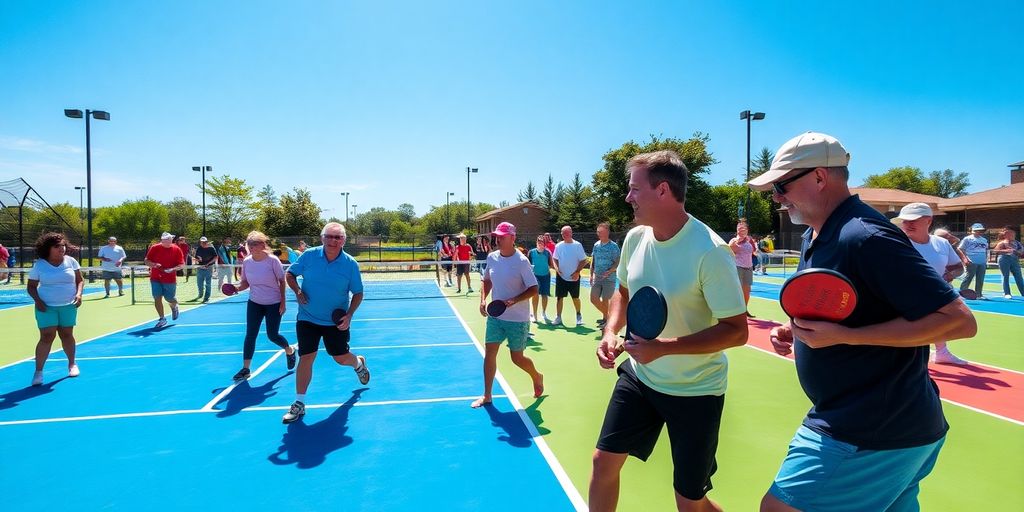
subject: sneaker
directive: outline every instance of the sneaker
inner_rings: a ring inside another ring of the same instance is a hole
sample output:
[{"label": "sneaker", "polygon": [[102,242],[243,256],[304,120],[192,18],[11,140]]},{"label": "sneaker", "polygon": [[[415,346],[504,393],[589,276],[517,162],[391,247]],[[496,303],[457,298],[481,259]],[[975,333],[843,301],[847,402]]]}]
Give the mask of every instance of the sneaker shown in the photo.
[{"label": "sneaker", "polygon": [[43,372],[41,371],[35,371],[33,377],[32,382],[32,386],[41,386],[43,383]]},{"label": "sneaker", "polygon": [[124,292],[123,291],[119,291],[118,294],[118,296],[124,296]]},{"label": "sneaker", "polygon": [[468,289],[468,293],[473,293],[474,291],[470,286]]},{"label": "sneaker", "polygon": [[171,304],[172,320],[176,320],[179,318],[180,314],[179,309],[176,303],[175,304]]},{"label": "sneaker", "polygon": [[204,304],[208,303],[210,299],[208,298],[204,298],[202,301],[203,305]]},{"label": "sneaker", "polygon": [[556,316],[553,322],[554,325],[564,325],[560,316]]},{"label": "sneaker", "polygon": [[534,332],[530,331],[528,333],[528,337],[530,338],[534,338],[535,334]]},{"label": "sneaker", "polygon": [[989,300],[989,298],[979,294],[977,297],[977,300]]},{"label": "sneaker", "polygon": [[290,407],[288,412],[283,416],[282,421],[285,425],[286,424],[293,422],[303,417],[305,412],[305,406],[303,402],[296,400]]},{"label": "sneaker", "polygon": [[109,298],[110,296],[109,292],[105,294],[104,298]]},{"label": "sneaker", "polygon": [[584,323],[581,315],[577,315],[576,318],[576,327],[579,327],[584,325]]},{"label": "sneaker", "polygon": [[543,319],[544,323],[549,324],[551,324],[551,320],[544,312],[543,317]]},{"label": "sneaker", "polygon": [[370,380],[370,373],[366,365],[365,358],[362,356],[356,356],[359,362],[359,366],[354,370],[358,377],[359,381],[362,385],[366,385]]},{"label": "sneaker", "polygon": [[160,318],[153,328],[158,329],[160,329],[166,326],[167,326],[168,322],[167,322],[166,318]]},{"label": "sneaker", "polygon": [[251,373],[250,368],[243,368],[234,375],[232,379],[236,382],[240,382],[248,379]]},{"label": "sneaker", "polygon": [[606,325],[607,321],[603,318],[602,319],[598,319],[596,322],[597,327],[602,328]]},{"label": "sneaker", "polygon": [[1005,294],[1003,299],[1012,300],[1012,295],[1008,294]]},{"label": "sneaker", "polygon": [[529,319],[530,322],[536,322],[537,320],[535,315],[531,313]]},{"label": "sneaker", "polygon": [[948,348],[945,350],[937,350],[932,358],[932,361],[937,364],[967,365],[969,362],[958,357],[951,353]]},{"label": "sneaker", "polygon": [[80,375],[80,370],[76,363],[75,364],[70,366],[68,372],[68,376],[72,378],[77,377]]}]

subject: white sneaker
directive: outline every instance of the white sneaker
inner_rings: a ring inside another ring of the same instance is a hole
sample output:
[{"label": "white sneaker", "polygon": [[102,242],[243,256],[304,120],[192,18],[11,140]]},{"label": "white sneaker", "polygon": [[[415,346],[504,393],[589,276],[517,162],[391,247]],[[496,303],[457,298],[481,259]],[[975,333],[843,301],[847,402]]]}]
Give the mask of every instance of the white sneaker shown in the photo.
[{"label": "white sneaker", "polygon": [[153,328],[158,329],[160,329],[166,326],[167,326],[168,322],[167,322],[166,318],[160,318]]},{"label": "white sneaker", "polygon": [[577,315],[576,320],[576,326],[579,327],[584,325],[584,323],[581,315]]},{"label": "white sneaker", "polygon": [[35,371],[33,377],[32,382],[32,386],[41,386],[43,383],[43,372],[41,371]]},{"label": "white sneaker", "polygon": [[966,365],[971,363],[958,357],[953,354],[947,349],[945,350],[936,350],[932,359],[934,363],[939,364]]},{"label": "white sneaker", "polygon": [[1005,294],[1004,297],[1004,299],[1010,300],[1012,299],[1012,295],[1008,294]]},{"label": "white sneaker", "polygon": [[977,300],[989,300],[988,297],[986,297],[982,295],[978,295],[977,298]]},{"label": "white sneaker", "polygon": [[556,316],[553,322],[554,325],[563,325],[562,320],[560,316]]},{"label": "white sneaker", "polygon": [[75,378],[73,377],[77,377],[81,374],[80,373],[79,367],[75,364],[70,366],[68,372],[68,377]]},{"label": "white sneaker", "polygon": [[530,322],[536,322],[536,318],[534,314],[531,313],[529,319]]}]

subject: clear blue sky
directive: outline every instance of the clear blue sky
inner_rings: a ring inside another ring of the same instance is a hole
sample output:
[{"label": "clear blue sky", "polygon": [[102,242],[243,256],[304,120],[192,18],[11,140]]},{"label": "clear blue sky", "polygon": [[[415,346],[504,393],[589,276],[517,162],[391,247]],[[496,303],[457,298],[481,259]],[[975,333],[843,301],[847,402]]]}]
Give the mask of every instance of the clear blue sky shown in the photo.
[{"label": "clear blue sky", "polygon": [[698,130],[711,134],[711,151],[720,162],[710,170],[712,184],[743,176],[746,128],[737,113],[748,108],[767,113],[767,119],[754,124],[752,147],[776,147],[803,130],[823,131],[839,137],[852,153],[852,184],[859,184],[865,176],[899,165],[970,172],[973,192],[1009,183],[1008,163],[1024,160],[1024,53],[1019,25],[1024,16],[1022,2],[818,2],[296,2],[264,1],[134,2],[13,0],[0,3],[0,179],[24,177],[53,202],[78,202],[75,186],[85,184],[84,125],[61,115],[64,107],[109,110],[112,122],[93,121],[94,202],[98,207],[145,195],[166,201],[178,195],[200,202],[192,165],[208,165],[260,187],[268,183],[280,192],[295,186],[310,188],[327,216],[343,217],[343,190],[360,209],[411,202],[420,215],[450,192],[465,198],[467,164],[481,169],[473,178],[472,199],[493,202],[512,200],[529,179],[538,185],[550,173],[563,182],[579,171],[588,181],[608,149],[653,135],[686,137]]}]

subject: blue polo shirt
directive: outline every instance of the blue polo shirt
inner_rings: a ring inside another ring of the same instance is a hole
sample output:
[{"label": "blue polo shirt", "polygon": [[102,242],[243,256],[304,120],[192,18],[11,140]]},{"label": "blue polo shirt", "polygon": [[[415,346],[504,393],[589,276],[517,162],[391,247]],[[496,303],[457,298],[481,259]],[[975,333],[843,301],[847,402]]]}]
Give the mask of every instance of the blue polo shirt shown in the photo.
[{"label": "blue polo shirt", "polygon": [[308,299],[307,305],[299,304],[297,320],[326,326],[335,325],[331,318],[332,311],[339,308],[348,310],[350,303],[350,295],[364,293],[359,266],[355,259],[343,251],[334,260],[329,262],[324,254],[324,250],[321,246],[308,249],[301,254],[295,262],[290,265],[287,272],[295,276],[303,276],[300,286],[302,291]]},{"label": "blue polo shirt", "polygon": [[[794,345],[798,379],[812,405],[803,424],[812,430],[863,449],[898,449],[930,444],[941,438],[948,429],[942,410],[937,387],[927,373],[929,346],[906,348],[842,345],[813,349],[798,340]],[[957,299],[957,295],[924,260],[904,233],[881,214],[854,195],[841,203],[828,218],[816,239],[811,240],[811,228],[804,233],[799,268],[824,268],[838,271],[850,279],[858,294],[857,307],[841,325],[853,328],[882,323],[900,317],[912,322],[924,317]]]}]

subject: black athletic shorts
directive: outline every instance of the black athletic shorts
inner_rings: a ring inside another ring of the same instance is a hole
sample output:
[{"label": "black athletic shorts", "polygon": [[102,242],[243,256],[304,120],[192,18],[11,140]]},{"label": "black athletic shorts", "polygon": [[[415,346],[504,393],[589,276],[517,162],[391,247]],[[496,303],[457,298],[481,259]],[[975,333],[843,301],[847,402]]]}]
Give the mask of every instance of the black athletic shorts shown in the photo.
[{"label": "black athletic shorts", "polygon": [[332,356],[340,356],[349,353],[350,330],[340,331],[333,325],[324,326],[301,320],[296,323],[296,335],[298,342],[300,356],[317,352],[322,337],[327,353]]},{"label": "black athletic shorts", "polygon": [[568,281],[564,279],[558,274],[556,277],[556,290],[555,292],[556,298],[563,298],[568,295],[575,299],[575,298],[579,298],[580,286],[580,280],[572,281]]},{"label": "black athletic shorts", "polygon": [[645,461],[653,451],[663,426],[667,424],[674,468],[673,486],[677,493],[690,500],[699,500],[712,489],[711,476],[717,471],[716,456],[720,423],[725,397],[712,395],[685,397],[664,394],[652,389],[640,381],[634,372],[631,361],[627,360],[618,367],[619,377],[608,405],[597,448],[612,453],[627,453]]}]

